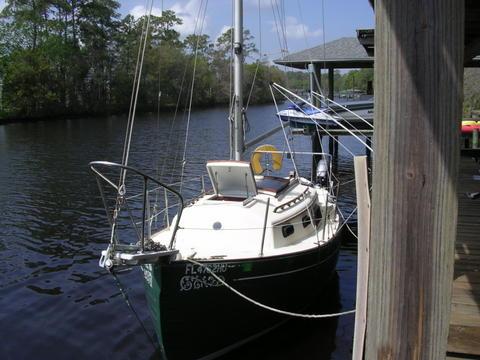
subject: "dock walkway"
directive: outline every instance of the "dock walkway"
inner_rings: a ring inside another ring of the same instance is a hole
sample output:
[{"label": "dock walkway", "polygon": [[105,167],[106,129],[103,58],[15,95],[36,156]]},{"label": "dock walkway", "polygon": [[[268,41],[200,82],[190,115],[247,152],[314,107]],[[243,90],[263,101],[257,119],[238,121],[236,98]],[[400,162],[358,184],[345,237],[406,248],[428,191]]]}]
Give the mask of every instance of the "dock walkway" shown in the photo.
[{"label": "dock walkway", "polygon": [[454,276],[448,345],[449,359],[465,359],[480,358],[480,198],[473,200],[468,198],[464,193],[480,191],[480,181],[473,178],[480,176],[480,163],[476,163],[471,157],[461,157],[458,187],[458,214],[457,237],[455,247],[455,255]]}]

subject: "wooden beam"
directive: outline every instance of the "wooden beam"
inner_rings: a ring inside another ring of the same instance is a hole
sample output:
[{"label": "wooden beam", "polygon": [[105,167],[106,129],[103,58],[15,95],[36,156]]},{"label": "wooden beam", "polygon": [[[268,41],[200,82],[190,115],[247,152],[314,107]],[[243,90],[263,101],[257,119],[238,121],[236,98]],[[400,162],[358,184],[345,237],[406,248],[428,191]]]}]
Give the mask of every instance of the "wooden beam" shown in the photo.
[{"label": "wooden beam", "polygon": [[448,332],[457,212],[456,188],[459,156],[459,132],[463,87],[463,56],[464,10],[463,1],[451,0],[375,0],[376,24],[375,47],[375,97],[374,166],[372,200],[372,223],[370,249],[370,270],[366,347],[366,359],[445,359]]},{"label": "wooden beam", "polygon": [[[313,71],[314,69],[313,76],[313,90],[318,93],[324,93],[322,92],[321,73],[321,67],[317,64],[313,64]],[[315,97],[313,100],[313,104],[318,107],[322,106],[321,105],[319,99]]]}]

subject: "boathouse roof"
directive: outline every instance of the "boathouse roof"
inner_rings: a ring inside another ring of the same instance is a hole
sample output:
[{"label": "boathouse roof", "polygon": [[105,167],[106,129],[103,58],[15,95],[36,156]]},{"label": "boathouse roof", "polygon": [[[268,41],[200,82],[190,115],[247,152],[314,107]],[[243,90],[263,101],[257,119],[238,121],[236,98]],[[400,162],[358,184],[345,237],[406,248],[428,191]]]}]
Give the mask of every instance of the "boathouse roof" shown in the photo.
[{"label": "boathouse roof", "polygon": [[[357,30],[357,37],[344,37],[339,39],[288,55],[280,59],[273,60],[277,64],[299,69],[307,69],[309,64],[314,64],[317,69],[326,68],[358,68],[373,67],[374,61],[374,29]],[[465,0],[465,25],[464,42],[465,46],[464,61],[464,67],[480,67],[480,20],[480,1],[476,0]],[[369,0],[370,4],[374,7],[374,0]]]},{"label": "boathouse roof", "polygon": [[373,67],[374,58],[368,54],[365,48],[356,37],[345,37],[304,50],[290,54],[281,59],[273,60],[277,65],[284,65],[295,68],[302,69],[306,69],[310,63],[314,63],[318,68],[356,68]]}]

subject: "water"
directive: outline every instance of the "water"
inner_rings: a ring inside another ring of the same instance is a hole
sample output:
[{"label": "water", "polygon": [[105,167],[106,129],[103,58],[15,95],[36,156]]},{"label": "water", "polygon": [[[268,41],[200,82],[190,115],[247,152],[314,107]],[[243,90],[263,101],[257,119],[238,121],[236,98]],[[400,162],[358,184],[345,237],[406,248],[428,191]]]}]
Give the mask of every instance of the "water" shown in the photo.
[{"label": "water", "polygon": [[[92,160],[120,161],[126,123],[123,117],[44,121],[0,126],[0,204],[2,211],[0,224],[0,359],[50,358],[63,359],[107,358],[124,359],[142,359],[159,357],[127,307],[112,277],[97,266],[99,254],[108,240],[109,230],[94,178],[86,165]],[[337,320],[291,321],[271,334],[228,355],[225,359],[255,358],[270,359],[312,358],[333,359],[350,358],[354,317],[350,315]],[[160,157],[160,168],[164,167],[163,180],[178,179],[181,169],[186,118],[179,116],[169,137],[171,114],[163,114],[159,120],[153,115],[139,116],[136,123],[130,164],[154,174]],[[203,173],[206,159],[228,158],[228,126],[225,107],[193,112],[190,124],[185,175],[191,176]],[[338,268],[338,281],[332,284],[331,296],[326,302],[326,309],[347,310],[354,306],[356,251],[355,242],[346,242],[342,248]],[[119,277],[128,291],[131,302],[152,335],[153,331],[143,293],[143,282],[137,269]],[[259,106],[249,108],[250,138],[269,128],[278,121],[271,106]],[[352,179],[352,159],[340,148],[339,172],[342,182]],[[353,209],[354,191],[352,182],[342,188],[339,200],[346,214]],[[309,150],[309,138],[295,137],[295,150]],[[286,146],[281,132],[268,141],[282,150]],[[361,152],[361,147],[343,138],[354,152]],[[302,169],[309,169],[308,160],[298,162]]]}]

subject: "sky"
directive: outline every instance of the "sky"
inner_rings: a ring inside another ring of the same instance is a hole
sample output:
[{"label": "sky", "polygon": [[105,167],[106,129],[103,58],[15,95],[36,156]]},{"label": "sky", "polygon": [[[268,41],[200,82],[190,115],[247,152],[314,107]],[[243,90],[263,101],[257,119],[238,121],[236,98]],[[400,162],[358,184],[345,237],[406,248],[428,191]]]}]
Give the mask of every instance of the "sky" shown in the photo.
[{"label": "sky", "polygon": [[[356,36],[356,29],[369,28],[374,28],[374,13],[367,0],[244,0],[244,27],[249,30],[254,37],[257,47],[268,59],[272,60],[280,57],[281,51],[272,8],[272,4],[284,4],[286,16],[287,50],[291,53],[322,44],[325,37],[326,42],[343,37]],[[198,14],[200,5],[207,3],[206,15],[203,32],[208,34],[213,41],[226,29],[231,26],[232,12],[232,0],[154,0],[153,14],[160,15],[162,7],[173,10],[183,20],[183,24],[177,29],[183,37],[193,32]],[[145,15],[146,0],[119,0],[121,7],[119,11],[122,17],[128,14],[139,16]],[[0,0],[0,9],[4,8],[5,0]],[[261,28],[259,24],[259,10],[260,8]],[[322,1],[324,5],[324,14],[322,14]]]},{"label": "sky", "polygon": [[[250,30],[258,49],[260,48],[260,37],[262,54],[266,55],[270,60],[280,57],[281,52],[271,3],[278,4],[284,3],[286,17],[287,51],[291,53],[322,44],[325,37],[326,42],[340,38],[356,36],[356,29],[374,28],[374,13],[367,0],[323,0],[324,8],[324,16],[322,16],[322,0],[244,0],[244,27]],[[193,33],[200,5],[207,3],[203,33],[208,34],[212,40],[216,39],[224,30],[231,26],[232,12],[232,0],[207,0],[184,0],[154,0],[153,13],[159,15],[163,4],[164,9],[171,9],[183,20],[183,24],[176,29],[184,36]],[[123,15],[131,14],[135,16],[141,16],[145,14],[145,1],[131,0],[120,0],[121,5],[120,12]],[[259,24],[259,12],[261,20],[261,28]]]}]

